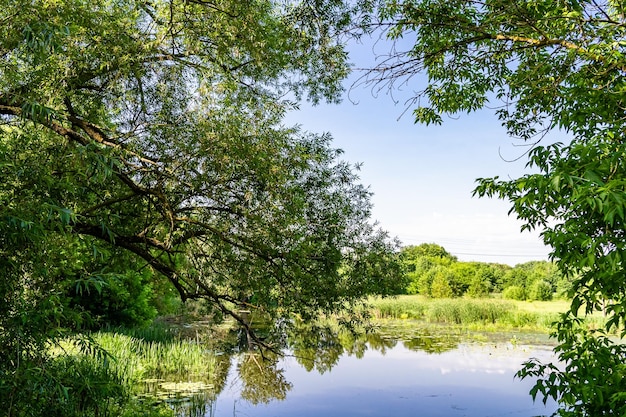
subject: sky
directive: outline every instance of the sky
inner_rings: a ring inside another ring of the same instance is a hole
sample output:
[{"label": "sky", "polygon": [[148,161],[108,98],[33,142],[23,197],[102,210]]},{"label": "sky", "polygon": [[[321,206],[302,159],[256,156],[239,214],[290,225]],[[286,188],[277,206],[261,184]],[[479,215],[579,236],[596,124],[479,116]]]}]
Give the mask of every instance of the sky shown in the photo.
[{"label": "sky", "polygon": [[[415,78],[401,92],[395,91],[393,98],[383,90],[376,98],[371,89],[364,87],[349,89],[358,73],[354,73],[344,84],[348,90],[341,104],[321,104],[314,107],[307,103],[301,104],[299,111],[290,113],[285,121],[287,125],[299,124],[304,130],[317,133],[328,132],[333,136],[333,146],[344,150],[343,160],[362,164],[360,175],[363,184],[368,185],[373,193],[373,218],[392,236],[398,237],[404,245],[417,245],[421,243],[437,243],[462,261],[494,262],[512,265],[534,260],[548,260],[549,248],[543,245],[538,232],[521,232],[521,222],[508,213],[511,206],[508,202],[495,199],[471,197],[477,178],[499,176],[504,179],[520,177],[526,170],[525,148],[517,140],[508,136],[491,110],[484,110],[454,118],[445,117],[441,126],[427,126],[414,124],[411,112],[406,110],[404,102],[412,91],[423,87],[419,82],[424,78]],[[351,57],[363,57],[368,47],[353,47]]]}]

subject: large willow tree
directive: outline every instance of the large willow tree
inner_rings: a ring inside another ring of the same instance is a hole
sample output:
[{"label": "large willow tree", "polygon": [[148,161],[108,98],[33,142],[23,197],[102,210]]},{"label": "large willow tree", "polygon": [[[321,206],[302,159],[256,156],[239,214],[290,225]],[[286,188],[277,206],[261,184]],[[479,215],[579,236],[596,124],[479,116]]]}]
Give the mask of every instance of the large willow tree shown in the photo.
[{"label": "large willow tree", "polygon": [[13,399],[20,383],[14,372],[31,356],[40,356],[45,344],[87,317],[71,307],[65,294],[95,294],[121,277],[136,274],[147,285],[164,276],[183,299],[204,299],[213,310],[247,324],[239,310],[254,310],[276,319],[296,313],[305,318],[348,307],[367,294],[393,291],[395,270],[390,259],[395,245],[370,223],[370,192],[359,183],[354,167],[341,161],[328,136],[309,134],[281,125],[281,117],[300,100],[336,100],[347,71],[346,54],[336,35],[350,23],[351,9],[337,1],[305,1],[103,0],[5,0],[0,9],[0,347],[3,373],[0,387]]},{"label": "large willow tree", "polygon": [[[532,394],[559,399],[561,416],[624,415],[626,408],[626,350],[606,336],[615,331],[623,337],[626,314],[626,5],[623,1],[567,0],[383,0],[380,25],[396,45],[363,80],[379,88],[412,81],[417,92],[413,103],[416,122],[442,123],[442,115],[469,112],[486,107],[492,108],[511,136],[523,139],[530,145],[529,164],[535,173],[508,180],[495,178],[480,180],[476,193],[506,199],[512,203],[511,212],[525,222],[525,228],[541,230],[545,242],[552,247],[551,255],[562,271],[573,278],[571,311],[563,316],[556,333],[560,344],[556,349],[566,368],[532,362],[527,364],[520,374],[540,377]],[[590,331],[578,325],[580,315],[601,311],[607,315],[607,328]],[[566,133],[567,143],[552,143],[551,134],[560,131]],[[427,76],[420,87],[416,74]]]}]

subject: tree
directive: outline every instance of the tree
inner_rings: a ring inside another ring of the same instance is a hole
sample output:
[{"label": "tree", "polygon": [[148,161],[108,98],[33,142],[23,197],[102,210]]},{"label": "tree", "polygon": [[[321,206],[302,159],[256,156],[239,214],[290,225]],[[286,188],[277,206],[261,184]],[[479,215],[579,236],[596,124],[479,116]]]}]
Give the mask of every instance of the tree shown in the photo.
[{"label": "tree", "polygon": [[[0,81],[0,112],[3,116],[4,178],[10,179],[2,195],[4,223],[41,228],[41,235],[77,236],[84,246],[99,253],[121,248],[153,272],[167,277],[183,299],[206,298],[224,313],[235,315],[230,302],[249,308],[251,303],[267,312],[332,310],[358,294],[387,289],[385,279],[393,246],[369,224],[369,192],[359,184],[353,168],[338,159],[340,152],[329,147],[330,137],[312,135],[280,126],[281,117],[291,102],[279,98],[289,90],[299,97],[307,92],[312,101],[335,98],[347,69],[343,48],[331,37],[343,24],[349,10],[335,2],[317,5],[264,2],[228,2],[221,4],[172,0],[152,3],[128,1],[94,5],[75,0],[52,4],[15,1],[4,13],[1,49],[4,57]],[[35,172],[22,172],[20,159],[29,161]],[[319,65],[335,70],[319,72]],[[28,202],[30,210],[17,205]]]},{"label": "tree", "polygon": [[419,245],[412,245],[404,247],[401,252],[403,258],[410,259],[426,258],[436,260],[443,262],[447,261],[451,262],[456,261],[456,258],[439,245],[434,243],[423,243]]},{"label": "tree", "polygon": [[478,264],[475,271],[475,274],[471,277],[468,288],[466,293],[471,297],[482,297],[486,296],[491,292],[493,283],[495,279],[494,269],[488,264]]},{"label": "tree", "polygon": [[527,292],[525,288],[521,286],[516,285],[512,285],[505,288],[502,293],[503,298],[507,299],[518,300],[523,301],[527,299]]},{"label": "tree", "polygon": [[551,284],[544,280],[537,280],[532,283],[529,289],[529,293],[528,295],[529,299],[533,300],[542,301],[547,301],[552,299],[553,295],[553,290]]},{"label": "tree", "polygon": [[[510,135],[522,139],[529,145],[528,164],[535,172],[516,179],[480,179],[475,193],[481,196],[494,196],[511,201],[511,211],[525,223],[524,229],[539,228],[546,243],[552,247],[551,257],[566,276],[573,278],[571,310],[555,334],[561,344],[556,350],[572,370],[583,361],[572,354],[579,337],[589,341],[586,345],[597,360],[583,363],[602,373],[606,349],[620,355],[618,362],[626,359],[622,349],[613,349],[603,334],[615,328],[623,330],[626,317],[625,268],[626,254],[625,216],[626,166],[625,126],[626,30],[625,4],[621,1],[549,0],[505,1],[383,0],[380,25],[395,44],[390,54],[362,78],[378,88],[393,87],[422,72],[428,77],[424,87],[418,91],[413,102],[416,122],[441,123],[443,114],[470,112],[488,106],[493,108]],[[622,415],[626,407],[619,387],[592,396],[588,385],[539,374],[546,378],[543,395],[559,397],[562,415]],[[598,334],[578,333],[571,329],[578,321],[569,317],[600,310],[605,302],[608,315],[607,328]],[[568,133],[568,143],[546,143],[550,133],[558,130]],[[407,48],[407,38],[414,40]],[[585,375],[576,372],[572,378]]]},{"label": "tree", "polygon": [[[39,392],[37,386],[22,390],[20,383],[39,368],[49,344],[80,328],[86,317],[76,306],[91,307],[93,303],[71,303],[69,295],[113,293],[111,277],[126,277],[126,284],[167,279],[183,300],[204,299],[217,315],[228,315],[248,327],[239,310],[255,310],[272,318],[289,317],[295,313],[305,318],[353,306],[366,294],[396,292],[395,243],[370,223],[370,192],[360,184],[354,167],[340,160],[341,151],[331,148],[329,136],[308,134],[281,124],[282,115],[300,99],[337,100],[347,68],[345,51],[335,35],[347,26],[352,10],[341,2],[213,1],[179,0],[85,2],[81,0],[43,1],[8,0],[0,12],[0,262],[2,314],[0,328],[0,396],[2,404],[14,404],[8,415],[21,415],[17,401],[25,407],[38,402],[21,394]],[[26,367],[23,352],[36,356]],[[115,298],[133,299],[116,290]]]},{"label": "tree", "polygon": [[529,272],[528,270],[517,265],[506,273],[503,278],[503,286],[504,290],[512,286],[520,288],[525,289],[529,286],[530,281],[529,276]]},{"label": "tree", "polygon": [[433,243],[422,243],[424,244],[406,246],[402,248],[399,254],[399,259],[406,273],[406,291],[410,294],[414,294],[431,295],[431,286],[434,275],[430,273],[433,269],[442,267],[446,268],[456,261],[456,258],[449,253],[442,247]]},{"label": "tree", "polygon": [[449,269],[442,266],[438,266],[429,271],[430,280],[431,284],[430,289],[430,295],[435,298],[450,298],[455,295],[453,289],[451,285],[451,281],[453,276]]}]

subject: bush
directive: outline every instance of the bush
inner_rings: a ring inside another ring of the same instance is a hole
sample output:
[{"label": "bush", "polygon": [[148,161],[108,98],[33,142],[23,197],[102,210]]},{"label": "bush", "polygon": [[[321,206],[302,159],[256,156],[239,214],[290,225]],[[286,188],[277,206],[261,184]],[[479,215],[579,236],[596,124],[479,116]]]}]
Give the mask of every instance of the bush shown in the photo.
[{"label": "bush", "polygon": [[435,298],[450,298],[454,295],[448,279],[443,273],[437,273],[434,277],[431,286],[431,296]]},{"label": "bush", "polygon": [[95,329],[111,326],[125,326],[130,327],[144,325],[152,320],[158,312],[151,302],[153,291],[150,281],[152,276],[145,274],[129,271],[124,274],[109,273],[90,277],[89,282],[97,282],[98,286],[84,284],[87,280],[78,281],[76,285],[70,289],[73,307],[84,310],[90,314],[91,320],[88,327]]},{"label": "bush", "polygon": [[534,282],[529,291],[528,297],[530,300],[543,301],[547,301],[551,300],[553,296],[553,292],[552,287],[549,283],[543,280],[539,280]]},{"label": "bush", "polygon": [[477,273],[471,280],[468,288],[466,294],[471,297],[476,298],[485,297],[489,294],[491,287],[489,280],[485,277]]},{"label": "bush", "polygon": [[506,288],[505,288],[501,296],[505,299],[517,300],[522,301],[526,299],[526,291],[523,287],[517,286],[510,286]]}]

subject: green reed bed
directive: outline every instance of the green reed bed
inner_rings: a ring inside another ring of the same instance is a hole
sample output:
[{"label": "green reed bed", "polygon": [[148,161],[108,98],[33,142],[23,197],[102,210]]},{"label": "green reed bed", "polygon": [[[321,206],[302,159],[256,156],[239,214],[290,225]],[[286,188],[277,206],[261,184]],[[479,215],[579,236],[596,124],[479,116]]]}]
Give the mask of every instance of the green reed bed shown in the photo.
[{"label": "green reed bed", "polygon": [[465,300],[447,299],[443,299],[429,305],[424,314],[427,321],[437,323],[462,324],[485,323],[495,324],[503,319],[515,307],[507,303],[501,301],[481,300]]},{"label": "green reed bed", "polygon": [[446,299],[432,299],[416,296],[401,296],[396,298],[376,299],[371,300],[372,312],[376,319],[412,319],[432,323],[459,325],[471,328],[502,330],[519,329],[541,331],[549,331],[552,323],[558,319],[558,311],[527,311],[522,309],[515,303],[507,300],[491,299],[468,299],[464,298]]},{"label": "green reed bed", "polygon": [[199,344],[190,340],[173,338],[165,341],[146,340],[128,335],[117,333],[104,332],[93,335],[95,342],[112,356],[115,368],[131,383],[145,379],[176,379],[205,378],[214,372],[216,365],[216,357]]},{"label": "green reed bed", "polygon": [[[221,359],[196,340],[180,337],[175,333],[157,326],[149,329],[131,330],[118,329],[114,331],[100,332],[89,335],[91,342],[85,343],[85,339],[68,340],[55,350],[54,366],[58,368],[59,381],[67,392],[67,399],[77,404],[66,404],[62,415],[90,415],[109,416],[117,415],[174,416],[191,415],[202,416],[207,403],[214,399],[217,386],[224,377],[224,364]],[[92,411],[87,413],[86,403]]]}]

